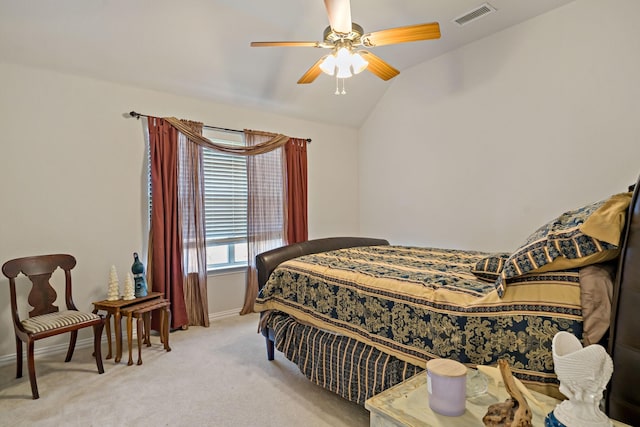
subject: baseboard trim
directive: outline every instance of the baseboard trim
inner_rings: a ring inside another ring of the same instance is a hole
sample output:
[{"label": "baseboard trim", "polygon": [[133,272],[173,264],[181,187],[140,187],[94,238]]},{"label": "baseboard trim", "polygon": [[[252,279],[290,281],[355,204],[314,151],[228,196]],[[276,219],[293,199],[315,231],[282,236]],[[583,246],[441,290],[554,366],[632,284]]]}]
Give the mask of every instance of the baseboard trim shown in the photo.
[{"label": "baseboard trim", "polygon": [[210,313],[209,315],[209,319],[210,321],[214,321],[219,320],[237,315],[239,315],[241,309],[240,307],[229,310],[223,311],[224,312]]},{"label": "baseboard trim", "polygon": [[[67,342],[53,345],[38,347],[36,342],[36,347],[34,350],[34,356],[37,360],[38,357],[62,353],[66,353],[68,346],[68,340]],[[208,317],[211,322],[234,316],[239,314],[241,307],[229,310],[215,313],[210,313]],[[0,367],[15,363],[16,359],[16,353],[12,353],[0,356]],[[75,350],[89,347],[93,347],[93,337],[89,337],[87,338],[77,340]],[[104,353],[107,344],[106,333],[103,332],[102,348]],[[23,360],[26,361],[26,346],[23,344]],[[136,330],[133,330],[134,339],[136,335]],[[127,331],[123,331],[124,336]],[[126,335],[122,338],[126,340]],[[24,369],[26,369],[26,362]]]},{"label": "baseboard trim", "polygon": [[[36,358],[47,355],[62,353],[66,353],[69,345],[68,342],[58,344],[34,348],[34,357]],[[0,356],[0,366],[4,366],[10,364],[16,363],[16,353]],[[89,337],[89,338],[77,340],[75,350],[89,347],[93,347],[93,337]],[[23,342],[23,360],[26,361],[26,346]],[[106,344],[106,336],[102,342],[103,349]],[[26,362],[24,369],[26,369]]]}]

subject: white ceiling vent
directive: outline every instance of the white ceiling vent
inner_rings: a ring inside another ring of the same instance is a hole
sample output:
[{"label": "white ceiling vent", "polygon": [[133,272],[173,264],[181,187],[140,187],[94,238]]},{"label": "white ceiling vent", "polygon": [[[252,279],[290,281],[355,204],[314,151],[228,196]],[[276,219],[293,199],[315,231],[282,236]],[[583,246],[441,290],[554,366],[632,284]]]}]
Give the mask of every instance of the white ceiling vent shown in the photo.
[{"label": "white ceiling vent", "polygon": [[485,3],[467,12],[451,21],[455,23],[460,26],[463,26],[469,23],[496,11],[496,9],[488,3]]}]

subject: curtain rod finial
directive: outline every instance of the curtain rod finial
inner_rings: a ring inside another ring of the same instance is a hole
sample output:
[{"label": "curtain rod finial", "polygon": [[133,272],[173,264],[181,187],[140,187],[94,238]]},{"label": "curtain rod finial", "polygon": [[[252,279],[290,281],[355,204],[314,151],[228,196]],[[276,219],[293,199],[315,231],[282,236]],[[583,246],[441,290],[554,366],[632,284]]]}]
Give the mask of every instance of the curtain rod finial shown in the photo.
[{"label": "curtain rod finial", "polygon": [[134,111],[132,111],[128,113],[129,116],[134,117],[137,119],[141,118],[140,117],[140,114]]}]

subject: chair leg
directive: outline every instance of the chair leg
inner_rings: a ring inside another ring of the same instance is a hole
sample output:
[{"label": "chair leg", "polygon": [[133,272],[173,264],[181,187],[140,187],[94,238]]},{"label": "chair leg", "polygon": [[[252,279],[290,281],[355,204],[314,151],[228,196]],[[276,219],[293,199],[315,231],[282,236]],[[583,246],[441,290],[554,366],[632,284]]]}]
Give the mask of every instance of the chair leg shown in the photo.
[{"label": "chair leg", "polygon": [[98,372],[100,374],[104,373],[104,369],[103,364],[101,352],[101,339],[104,323],[102,323],[93,326],[94,332],[94,350]]},{"label": "chair leg", "polygon": [[32,395],[34,400],[39,398],[38,387],[37,387],[35,367],[34,354],[34,341],[30,340],[27,343],[27,358],[29,375],[32,392]]},{"label": "chair leg", "polygon": [[108,347],[108,353],[106,359],[108,359],[112,358],[112,352],[111,331],[111,326],[110,328],[111,321],[111,314],[109,313],[108,312],[105,318],[105,323],[107,339]]},{"label": "chair leg", "polygon": [[16,353],[17,365],[16,378],[20,378],[22,377],[23,369],[23,351],[22,342],[18,336],[15,336],[16,344]]},{"label": "chair leg", "polygon": [[67,354],[65,359],[65,363],[71,361],[74,351],[77,339],[78,332],[79,331],[75,330],[70,332],[70,341]]}]

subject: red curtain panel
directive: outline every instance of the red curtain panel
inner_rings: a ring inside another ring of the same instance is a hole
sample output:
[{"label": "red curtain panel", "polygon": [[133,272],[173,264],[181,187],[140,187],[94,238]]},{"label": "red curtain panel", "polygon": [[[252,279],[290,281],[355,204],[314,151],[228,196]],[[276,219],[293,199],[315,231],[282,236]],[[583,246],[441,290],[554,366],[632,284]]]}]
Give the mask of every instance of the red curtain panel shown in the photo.
[{"label": "red curtain panel", "polygon": [[[150,256],[151,284],[153,291],[162,292],[171,303],[171,328],[176,329],[188,325],[188,318],[185,305],[183,287],[182,258],[182,243],[179,226],[178,203],[178,131],[169,124],[166,120],[158,118],[150,118],[148,123],[151,161],[151,182],[152,194]],[[154,329],[159,330],[159,323],[157,319],[151,323]]]},{"label": "red curtain panel", "polygon": [[291,244],[306,241],[308,237],[307,193],[307,141],[303,139],[291,138],[285,146],[286,157],[287,183],[287,216],[288,220],[286,233],[287,243]]}]

